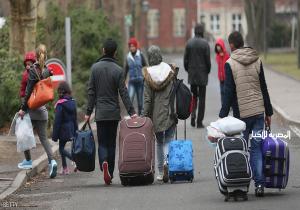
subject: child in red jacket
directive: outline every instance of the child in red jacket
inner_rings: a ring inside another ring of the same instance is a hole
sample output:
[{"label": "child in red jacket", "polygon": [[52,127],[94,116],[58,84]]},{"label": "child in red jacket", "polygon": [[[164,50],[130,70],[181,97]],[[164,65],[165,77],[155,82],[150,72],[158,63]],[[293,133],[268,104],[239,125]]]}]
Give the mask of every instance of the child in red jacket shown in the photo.
[{"label": "child in red jacket", "polygon": [[224,41],[221,39],[217,39],[215,46],[216,60],[218,67],[218,76],[220,83],[221,100],[221,104],[223,104],[224,98],[224,90],[225,72],[225,64],[226,62],[229,58],[230,57],[226,49]]},{"label": "child in red jacket", "polygon": [[22,75],[22,79],[21,83],[20,92],[19,94],[21,98],[25,97],[25,93],[28,79],[30,66],[34,64],[36,61],[36,57],[35,52],[28,52],[27,54],[26,52],[24,59],[24,63],[25,69]]}]

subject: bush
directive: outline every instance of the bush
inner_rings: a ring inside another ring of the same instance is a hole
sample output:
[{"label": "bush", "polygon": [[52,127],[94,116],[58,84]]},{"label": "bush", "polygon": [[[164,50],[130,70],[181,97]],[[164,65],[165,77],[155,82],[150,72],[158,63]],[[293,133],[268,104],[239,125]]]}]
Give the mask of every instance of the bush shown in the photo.
[{"label": "bush", "polygon": [[271,27],[268,39],[269,39],[269,47],[275,48],[286,47],[290,47],[291,43],[291,27],[285,23],[281,21],[274,21]]},{"label": "bush", "polygon": [[11,121],[14,115],[18,110],[20,105],[19,94],[20,82],[22,69],[24,68],[23,63],[21,57],[17,55],[9,57],[8,50],[9,52],[9,44],[8,39],[9,35],[7,23],[0,31],[0,85],[0,117],[0,127],[3,127],[6,123]]},{"label": "bush", "polygon": [[[67,16],[71,17],[72,55],[72,81],[74,97],[76,98],[78,106],[82,107],[86,104],[87,94],[87,85],[90,74],[90,68],[99,58],[102,51],[101,45],[106,38],[111,37],[117,41],[119,46],[118,56],[119,64],[123,65],[123,54],[122,49],[121,36],[117,28],[110,23],[108,21],[101,10],[90,10],[84,7],[80,8],[70,8]],[[64,61],[65,59],[65,35],[64,23],[65,19],[63,13],[58,6],[50,3],[47,10],[47,18],[44,20],[42,19],[38,21],[37,39],[39,42],[43,42],[47,44],[49,53],[49,57],[56,57]]]}]

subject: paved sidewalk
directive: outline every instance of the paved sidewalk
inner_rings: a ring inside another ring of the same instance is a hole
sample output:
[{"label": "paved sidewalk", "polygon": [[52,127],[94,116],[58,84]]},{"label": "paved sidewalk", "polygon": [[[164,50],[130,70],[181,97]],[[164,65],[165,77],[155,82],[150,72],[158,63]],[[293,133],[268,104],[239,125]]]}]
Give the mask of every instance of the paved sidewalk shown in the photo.
[{"label": "paved sidewalk", "polygon": [[[17,164],[23,160],[24,158],[24,154],[22,153],[18,153],[16,144],[17,144],[15,136],[0,136],[0,170],[0,194],[7,190],[10,187],[17,176],[19,172],[23,171],[19,169],[18,170]],[[44,154],[44,150],[40,142],[38,137],[36,137],[37,143],[37,147],[31,151],[32,159],[35,160],[37,159]]]},{"label": "paved sidewalk", "polygon": [[283,118],[291,123],[295,124],[300,125],[300,108],[299,110],[300,102],[300,82],[297,81],[284,75],[271,70],[265,67],[265,75],[268,88],[273,107]]}]

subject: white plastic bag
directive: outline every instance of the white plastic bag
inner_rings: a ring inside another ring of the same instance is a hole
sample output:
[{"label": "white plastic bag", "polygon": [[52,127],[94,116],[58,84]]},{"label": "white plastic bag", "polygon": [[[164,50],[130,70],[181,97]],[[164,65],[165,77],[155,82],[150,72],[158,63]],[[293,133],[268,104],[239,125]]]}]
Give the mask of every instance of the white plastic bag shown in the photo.
[{"label": "white plastic bag", "polygon": [[12,136],[15,135],[15,131],[16,121],[19,115],[18,112],[17,112],[14,117],[12,121],[8,135],[8,136]]},{"label": "white plastic bag", "polygon": [[23,119],[20,118],[22,117],[18,117],[16,121],[15,132],[17,139],[17,151],[19,152],[23,152],[27,150],[29,150],[36,147],[36,143],[33,131],[33,129],[30,117],[28,113],[24,115]]},{"label": "white plastic bag", "polygon": [[246,123],[238,119],[231,116],[229,116],[224,118],[223,118],[216,121],[217,122],[212,122],[210,125],[213,127],[218,128],[226,135],[231,135],[238,134],[245,130],[246,128]]},{"label": "white plastic bag", "polygon": [[211,143],[215,143],[217,142],[219,138],[225,137],[225,134],[220,131],[220,129],[210,126],[207,126],[207,138]]}]

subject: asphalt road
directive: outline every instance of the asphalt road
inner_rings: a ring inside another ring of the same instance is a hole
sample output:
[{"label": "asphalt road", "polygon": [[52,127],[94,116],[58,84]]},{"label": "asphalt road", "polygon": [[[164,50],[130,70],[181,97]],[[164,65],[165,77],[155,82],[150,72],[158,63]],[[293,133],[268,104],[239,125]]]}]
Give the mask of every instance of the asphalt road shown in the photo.
[{"label": "asphalt road", "polygon": [[[199,210],[222,209],[226,210],[239,209],[257,209],[262,210],[299,209],[300,203],[300,165],[298,161],[300,158],[300,139],[293,133],[290,142],[291,163],[290,172],[290,177],[288,187],[282,191],[266,189],[266,194],[264,198],[256,198],[254,195],[253,182],[250,189],[248,201],[230,202],[225,203],[223,198],[218,189],[213,170],[213,161],[214,149],[209,145],[205,139],[205,129],[198,129],[190,127],[189,121],[187,121],[187,137],[193,141],[194,151],[195,178],[193,183],[163,184],[156,181],[153,185],[148,186],[128,187],[123,187],[120,183],[117,168],[115,172],[115,178],[111,186],[105,186],[99,167],[96,167],[96,171],[92,173],[78,173],[65,176],[59,176],[55,179],[50,179],[44,174],[39,175],[10,198],[10,200],[16,202],[21,209],[41,209],[45,210],[54,209],[70,209],[87,210],[91,209],[112,210],[168,210]],[[219,86],[217,78],[217,70],[214,63],[207,90],[207,95],[206,112],[204,124],[207,125],[212,121],[216,121],[220,107],[220,103]],[[170,55],[165,57],[166,61],[176,63],[180,66],[180,72],[179,77],[186,79],[187,76],[182,67],[182,59],[181,55]],[[289,127],[285,124],[276,116],[273,117],[273,132],[286,132]],[[183,121],[178,125],[179,138],[183,138]]]}]

